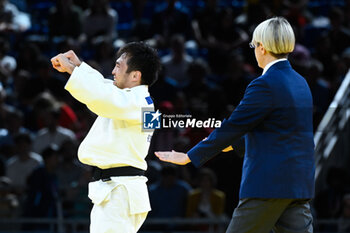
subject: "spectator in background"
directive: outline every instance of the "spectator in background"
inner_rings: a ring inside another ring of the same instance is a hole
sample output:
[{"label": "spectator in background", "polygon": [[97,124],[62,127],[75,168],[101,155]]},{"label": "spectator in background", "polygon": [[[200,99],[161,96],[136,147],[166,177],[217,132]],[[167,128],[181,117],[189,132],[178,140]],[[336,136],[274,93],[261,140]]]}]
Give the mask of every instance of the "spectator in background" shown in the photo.
[{"label": "spectator in background", "polygon": [[153,12],[155,9],[157,5],[157,3],[146,0],[131,0],[133,12],[132,16],[133,18],[132,26],[129,38],[132,41],[143,41],[148,39],[152,37],[152,32],[150,29]]},{"label": "spectator in background", "polygon": [[216,91],[214,86],[209,83],[207,79],[208,70],[207,65],[203,60],[197,59],[187,65],[186,75],[188,76],[188,82],[187,86],[183,90],[189,105],[190,110],[195,117],[203,118],[207,118],[209,114],[215,114],[215,105],[221,107],[220,101],[216,101],[220,99],[220,94]]},{"label": "spectator in background", "polygon": [[[43,154],[44,164],[33,171],[31,175],[29,176],[27,184],[27,190],[23,216],[27,217],[32,217],[50,218],[57,216],[57,203],[59,198],[57,177],[55,173],[57,168],[59,155],[57,147],[53,146],[49,146],[43,150]],[[44,229],[49,226],[41,224],[36,226],[34,224],[30,226],[25,226],[25,230],[35,230]]]},{"label": "spectator in background", "polygon": [[216,177],[215,173],[211,170],[207,168],[203,168],[199,173],[199,186],[195,189],[190,192],[188,198],[186,214],[187,217],[194,217],[213,218],[222,216],[224,214],[225,200],[225,193],[219,190],[215,189],[216,183]]},{"label": "spectator in background", "polygon": [[246,65],[243,55],[239,53],[231,53],[228,58],[228,63],[226,71],[225,69],[224,79],[221,84],[224,91],[226,103],[234,106],[238,105],[244,94],[246,88],[250,82],[255,76],[250,67]]},{"label": "spectator in background", "polygon": [[12,74],[15,69],[16,69],[17,65],[16,59],[8,54],[9,50],[10,52],[10,47],[9,42],[4,39],[0,37],[0,82],[1,82],[5,85],[7,85],[8,81],[12,78]]},{"label": "spectator in background", "polygon": [[76,113],[77,123],[77,127],[74,128],[74,132],[75,132],[77,140],[80,141],[84,138],[93,124],[96,118],[96,115],[87,108],[86,105],[82,104],[81,103],[77,101],[73,102],[71,105],[74,110],[75,115]]},{"label": "spectator in background", "polygon": [[23,116],[22,112],[14,108],[9,108],[5,118],[4,121],[4,128],[0,128],[0,148],[5,149],[4,147],[8,147],[6,148],[9,149],[4,151],[7,156],[8,157],[12,156],[15,149],[14,144],[14,138],[19,134],[24,133],[30,135],[30,134],[29,130],[23,127]]},{"label": "spectator in background", "polygon": [[[146,3],[147,5],[147,0],[130,0],[131,4],[132,2],[133,15],[136,20],[142,20],[144,14]],[[146,13],[148,13],[147,11]]]},{"label": "spectator in background", "polygon": [[[219,85],[221,81],[214,75],[208,67],[208,63],[201,59],[197,59],[189,65],[187,72],[190,79],[190,83],[184,90],[186,96],[191,100],[190,111],[193,112],[193,115],[197,115],[195,109],[200,110],[202,107],[202,116],[198,116],[206,119],[209,117],[213,117],[217,119],[223,119],[223,114],[222,114],[230,100],[226,98],[223,87]],[[234,73],[239,71],[235,71]]]},{"label": "spectator in background", "polygon": [[[3,219],[14,219],[19,216],[20,208],[20,202],[18,196],[13,190],[11,185],[11,181],[8,177],[2,176],[0,176],[0,218]],[[5,232],[14,232],[19,230],[18,224],[14,223],[10,225],[6,220],[6,224],[1,224],[0,227],[0,231]]]},{"label": "spectator in background", "polygon": [[32,104],[27,102],[29,102],[25,95],[26,85],[29,81],[31,77],[31,74],[27,71],[21,69],[17,69],[14,73],[11,85],[7,88],[6,102],[11,105],[16,107],[22,111],[23,111],[27,108],[28,108],[32,107],[28,105]]},{"label": "spectator in background", "polygon": [[150,198],[152,210],[149,216],[156,218],[167,218],[184,217],[185,215],[187,198],[188,194],[191,189],[190,185],[183,181],[178,178],[177,173],[177,168],[173,166],[167,165],[162,168],[161,175],[161,181],[151,185],[149,188]]},{"label": "spectator in background", "polygon": [[295,66],[296,71],[302,75],[307,75],[308,71],[311,61],[311,54],[310,50],[306,47],[300,44],[296,44],[295,47],[294,51],[290,54],[289,58],[294,68]]},{"label": "spectator in background", "polygon": [[271,14],[271,10],[268,6],[268,5],[261,1],[258,1],[248,0],[246,5],[241,13],[236,17],[234,21],[244,30],[249,34],[253,33],[254,30],[259,23],[264,20]]},{"label": "spectator in background", "polygon": [[4,128],[5,126],[5,121],[6,115],[9,110],[12,107],[5,103],[5,102],[7,98],[7,92],[3,84],[0,79],[0,128]]},{"label": "spectator in background", "polygon": [[186,97],[183,91],[178,91],[173,101],[174,108],[174,112],[178,114],[191,114],[189,110],[189,103],[187,102]]},{"label": "spectator in background", "polygon": [[43,124],[43,128],[38,131],[37,135],[34,140],[33,145],[33,151],[40,153],[47,147],[53,144],[59,147],[66,141],[69,140],[75,141],[75,134],[70,130],[66,128],[59,126],[59,122],[60,110],[54,107],[46,109],[42,112],[43,116],[41,119]]},{"label": "spectator in background", "polygon": [[327,177],[326,179],[327,183],[327,187],[316,194],[314,201],[314,207],[316,211],[317,217],[321,219],[334,218],[332,219],[340,217],[341,211],[343,198],[346,193],[349,193],[348,176],[347,172],[343,168],[337,167],[330,167],[327,172]]},{"label": "spectator in background", "polygon": [[302,29],[308,23],[313,19],[313,16],[307,7],[308,5],[308,0],[296,0],[298,1],[292,0],[294,1],[288,0],[284,0],[282,4],[284,5],[285,9],[281,9],[281,12],[277,12],[277,14],[282,13],[293,26],[296,26],[294,30]]},{"label": "spectator in background", "polygon": [[87,37],[89,41],[93,41],[97,39],[102,36],[107,39],[111,41],[116,38],[117,34],[116,28],[118,21],[118,13],[113,9],[109,5],[109,0],[93,0],[90,8],[84,11],[83,26],[83,32]]},{"label": "spectator in background", "polygon": [[[321,62],[324,68],[323,75],[326,80],[333,86],[335,82],[334,76],[334,72],[336,69],[336,65],[335,61],[337,60],[337,56],[334,50],[330,37],[326,34],[320,34],[322,35],[318,37],[315,42],[315,49],[313,55],[313,57]],[[338,42],[333,42],[336,43]]]},{"label": "spectator in background", "polygon": [[78,118],[74,110],[69,105],[64,102],[60,102],[59,105],[60,105],[60,109],[59,126],[66,128],[74,132],[78,130],[80,127],[80,123],[78,120]]},{"label": "spectator in background", "polygon": [[14,143],[13,136],[9,130],[10,127],[8,126],[7,121],[9,118],[10,114],[13,110],[14,108],[10,105],[5,104],[6,94],[6,92],[0,81],[0,176],[6,175],[5,174],[5,162],[10,156],[14,155]]},{"label": "spectator in background", "polygon": [[[165,149],[169,150],[174,147],[174,145],[177,139],[179,134],[179,130],[175,128],[163,128],[161,127],[160,129],[156,129],[153,133],[148,155],[149,154],[151,159],[153,156],[153,152],[161,149]],[[161,101],[157,107],[162,114],[168,115],[177,114],[175,113],[173,104],[169,101]]]},{"label": "spectator in background", "polygon": [[113,70],[113,69],[115,65],[114,52],[113,44],[107,39],[103,39],[103,40],[99,42],[96,46],[95,61],[99,64],[100,68],[100,70],[99,70],[104,77],[111,77],[111,72],[109,71]]},{"label": "spectator in background", "polygon": [[84,10],[90,7],[91,5],[92,0],[73,0],[74,4],[80,7],[80,8]]},{"label": "spectator in background", "polygon": [[[0,151],[0,177],[3,176],[5,176],[5,155],[4,157],[2,153],[1,152],[3,151]],[[1,150],[1,146],[0,148]]]},{"label": "spectator in background", "polygon": [[[268,3],[260,1],[249,0],[245,2],[247,3],[244,7],[241,12],[238,13],[238,16],[235,17],[234,22],[236,25],[250,35],[251,35],[258,24],[262,21],[268,18],[271,14],[271,10],[268,6]],[[256,65],[255,58],[253,53],[251,53],[249,46],[241,46],[240,49],[242,49],[245,56],[245,60],[250,64],[254,66],[257,70],[258,68]]]},{"label": "spectator in background", "polygon": [[5,126],[5,124],[4,124],[7,113],[9,112],[10,106],[8,106],[5,102],[6,95],[7,93],[0,80],[0,128],[4,128]]},{"label": "spectator in background", "polygon": [[343,199],[341,215],[339,219],[338,226],[338,232],[341,233],[349,233],[350,231],[350,194],[346,194]]},{"label": "spectator in background", "polygon": [[350,28],[350,2],[349,0],[345,0],[345,6],[342,8],[344,12],[344,21],[343,21],[345,28],[346,26],[349,30]]},{"label": "spectator in background", "polygon": [[[17,216],[20,205],[19,200],[17,196],[13,191],[11,186],[12,186],[11,180],[7,177],[3,176],[0,176],[0,217],[3,218],[13,218]],[[14,230],[9,226],[1,226],[0,229],[2,231],[7,231]]]},{"label": "spectator in background", "polygon": [[190,26],[189,15],[182,10],[177,8],[176,5],[177,0],[166,0],[167,3],[165,8],[161,9],[153,15],[152,19],[151,28],[152,33],[157,41],[157,46],[162,48],[167,45],[173,35],[178,34],[184,35],[185,39],[188,39],[190,36]]},{"label": "spectator in background", "polygon": [[341,54],[344,50],[346,48],[350,45],[350,28],[348,28],[344,27],[343,22],[344,24],[344,13],[341,9],[337,7],[334,7],[330,10],[329,17],[331,24],[331,28],[328,34],[329,39],[330,37],[330,42],[334,52],[337,54]]},{"label": "spectator in background", "polygon": [[170,45],[171,49],[171,53],[161,58],[161,61],[163,65],[165,77],[170,79],[169,82],[174,84],[173,85],[178,88],[182,88],[188,85],[189,81],[187,71],[189,64],[193,61],[192,57],[187,54],[184,47],[185,45],[185,39],[181,34],[176,34],[171,37]]},{"label": "spectator in background", "polygon": [[80,178],[82,175],[84,167],[83,164],[78,161],[76,154],[78,147],[77,142],[71,140],[67,140],[65,141],[64,141],[59,149],[60,158],[59,162],[57,166],[57,174],[58,182],[60,183],[60,187],[62,191],[61,193],[68,192],[70,191],[68,190],[76,184],[73,184],[77,182],[81,179]]},{"label": "spectator in background", "polygon": [[80,8],[74,5],[72,0],[57,0],[56,6],[50,10],[49,17],[49,34],[51,38],[56,37],[60,37],[60,36],[77,38],[81,35],[82,31],[82,12]]},{"label": "spectator in background", "polygon": [[22,69],[30,72],[33,73],[36,71],[36,65],[38,61],[38,58],[42,57],[41,56],[41,51],[39,47],[34,43],[29,41],[23,40],[19,46],[19,48],[17,58],[17,69],[22,70]]},{"label": "spectator in background", "polygon": [[340,62],[341,62],[339,69],[339,75],[340,75],[339,79],[342,81],[345,77],[350,68],[350,46],[344,51],[343,52],[341,56]]},{"label": "spectator in background", "polygon": [[[42,118],[46,117],[45,114],[47,111],[47,109],[54,108],[60,108],[58,107],[59,103],[56,100],[51,94],[47,92],[42,92],[44,93],[38,93],[39,95],[38,96],[34,95],[31,93],[23,93],[23,97],[25,102],[26,112],[27,113],[25,119],[25,126],[29,129],[34,132],[36,132],[42,128],[44,127],[43,119]],[[24,92],[29,89],[25,87]]]},{"label": "spectator in background", "polygon": [[81,52],[81,46],[83,45],[80,41],[73,38],[72,38],[66,37],[68,38],[61,39],[63,40],[58,43],[56,48],[58,52],[63,53],[68,50],[72,50],[77,51],[77,54],[80,54]]},{"label": "spectator in background", "polygon": [[[234,24],[234,17],[232,9],[226,8],[221,11],[218,19],[218,23],[212,31],[208,31],[208,35],[204,38],[197,36],[202,33],[198,32],[195,32],[196,38],[202,47],[208,48],[208,61],[211,68],[213,72],[221,75],[226,68],[228,57],[231,51],[241,46],[242,44],[247,42],[249,38],[246,32]],[[201,27],[205,27],[205,25],[198,25],[196,29],[200,29]]]},{"label": "spectator in background", "polygon": [[31,79],[26,85],[26,92],[33,98],[46,91],[53,95],[56,99],[64,97],[66,93],[62,90],[65,84],[65,80],[58,74],[53,72],[51,66],[50,60],[46,58],[42,56],[38,58],[37,62],[35,65],[36,69],[33,73]]},{"label": "spectator in background", "polygon": [[38,166],[42,164],[43,161],[42,156],[32,151],[31,150],[31,146],[32,140],[28,134],[20,134],[15,137],[15,147],[16,154],[12,157],[8,159],[6,166],[6,175],[11,181],[14,188],[17,192],[21,194],[25,191],[27,178]]},{"label": "spectator in background", "polygon": [[[75,216],[77,211],[76,209],[76,205],[83,197],[79,196],[82,186],[81,182],[84,175],[88,169],[87,166],[83,166],[83,164],[79,162],[76,156],[76,152],[78,148],[76,141],[68,140],[63,142],[59,150],[60,159],[56,170],[58,185],[59,183],[59,192],[62,199],[62,203],[64,211],[64,216],[69,217]],[[87,201],[86,205],[87,204],[89,206]]]},{"label": "spectator in background", "polygon": [[175,99],[178,91],[176,87],[169,83],[165,76],[164,68],[162,68],[159,74],[159,76],[157,82],[149,88],[151,96],[155,99],[157,105],[162,102],[165,101],[170,101],[172,104]]},{"label": "spectator in background", "polygon": [[205,7],[201,8],[200,8],[195,12],[194,17],[192,20],[191,24],[194,36],[197,42],[200,46],[206,47],[212,36],[215,30],[219,23],[219,21],[221,10],[217,4],[218,0],[206,0],[205,3]]},{"label": "spectator in background", "polygon": [[30,16],[23,12],[19,11],[15,5],[11,3],[7,0],[0,0],[0,32],[23,32],[30,28],[31,26],[31,22],[29,17]]},{"label": "spectator in background", "polygon": [[315,129],[321,120],[324,114],[327,110],[330,103],[332,99],[330,84],[321,76],[323,72],[323,67],[322,63],[313,58],[308,66],[308,69],[305,75],[305,77],[309,85],[313,98],[314,119],[314,123]]},{"label": "spectator in background", "polygon": [[26,119],[28,124],[32,127],[31,129],[36,132],[46,126],[47,122],[45,114],[52,109],[56,109],[59,113],[58,125],[64,128],[69,128],[67,129],[75,130],[79,127],[79,123],[76,114],[70,106],[64,102],[60,102],[55,99],[49,92],[42,92],[37,96],[33,102],[33,106],[28,115]]}]

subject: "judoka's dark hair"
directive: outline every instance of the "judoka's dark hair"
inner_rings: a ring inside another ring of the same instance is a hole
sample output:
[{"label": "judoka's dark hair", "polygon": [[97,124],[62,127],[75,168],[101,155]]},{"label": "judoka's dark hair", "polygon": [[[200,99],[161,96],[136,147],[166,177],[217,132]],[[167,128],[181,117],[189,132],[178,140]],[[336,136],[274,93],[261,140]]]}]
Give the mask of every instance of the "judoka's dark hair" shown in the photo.
[{"label": "judoka's dark hair", "polygon": [[126,72],[128,73],[134,71],[141,71],[141,84],[147,85],[151,86],[158,78],[158,74],[161,68],[161,64],[158,56],[157,51],[148,45],[142,42],[132,42],[123,46],[118,50],[117,55],[118,59],[122,54],[126,53],[127,58],[127,62],[128,68]]}]

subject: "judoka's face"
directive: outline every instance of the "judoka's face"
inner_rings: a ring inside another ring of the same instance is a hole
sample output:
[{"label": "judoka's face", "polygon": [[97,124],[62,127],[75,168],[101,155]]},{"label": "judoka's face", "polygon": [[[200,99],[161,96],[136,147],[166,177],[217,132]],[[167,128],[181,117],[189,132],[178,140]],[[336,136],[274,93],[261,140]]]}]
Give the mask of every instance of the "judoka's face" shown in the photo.
[{"label": "judoka's face", "polygon": [[128,68],[127,64],[127,60],[128,58],[126,54],[127,53],[124,53],[117,59],[116,64],[112,72],[112,74],[114,78],[114,80],[113,84],[119,88],[123,89],[126,88],[131,88],[132,86],[132,72],[127,73]]}]

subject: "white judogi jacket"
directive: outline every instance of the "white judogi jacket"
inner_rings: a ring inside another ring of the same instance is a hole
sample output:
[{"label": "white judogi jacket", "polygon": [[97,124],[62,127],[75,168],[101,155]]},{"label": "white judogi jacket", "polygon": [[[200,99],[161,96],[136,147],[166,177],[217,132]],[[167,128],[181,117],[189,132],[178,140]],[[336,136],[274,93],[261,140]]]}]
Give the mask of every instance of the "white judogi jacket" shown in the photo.
[{"label": "white judogi jacket", "polygon": [[[96,166],[102,169],[126,166],[131,166],[145,170],[147,169],[147,164],[145,160],[149,148],[152,132],[142,132],[142,108],[149,108],[154,109],[153,103],[148,103],[147,98],[150,96],[147,85],[142,85],[131,88],[120,89],[114,85],[112,80],[107,80],[97,71],[83,62],[80,66],[75,68],[64,88],[69,91],[74,98],[87,105],[90,110],[98,115],[98,116],[86,137],[79,147],[78,153],[78,157],[81,162],[88,165]],[[131,210],[131,214],[145,212],[150,210],[148,195],[146,184],[146,177],[113,177],[111,182],[94,181],[89,184],[89,196],[92,200],[94,204],[99,204],[109,199],[109,193],[120,184],[125,186],[128,190]]]}]

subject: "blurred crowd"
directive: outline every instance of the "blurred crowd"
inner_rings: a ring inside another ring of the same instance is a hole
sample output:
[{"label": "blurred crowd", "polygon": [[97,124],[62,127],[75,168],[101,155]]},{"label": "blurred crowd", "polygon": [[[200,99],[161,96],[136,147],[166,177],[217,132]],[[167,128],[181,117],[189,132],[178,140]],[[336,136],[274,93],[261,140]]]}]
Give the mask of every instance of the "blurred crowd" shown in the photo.
[{"label": "blurred crowd", "polygon": [[[255,61],[254,52],[248,47],[254,28],[264,19],[276,15],[285,17],[292,24],[296,37],[296,46],[289,59],[295,69],[306,78],[312,92],[314,103],[314,127],[315,130],[350,66],[350,0],[279,0],[275,1],[261,0],[73,0],[0,0],[0,217],[55,217],[60,216],[72,218],[88,217],[91,205],[87,197],[87,185],[91,177],[91,169],[77,161],[77,148],[91,126],[96,116],[63,89],[68,75],[56,72],[51,68],[50,58],[58,53],[72,49],[86,62],[110,79],[115,62],[117,49],[129,41],[145,41],[158,50],[163,66],[159,80],[149,89],[157,107],[163,114],[188,114],[197,119],[213,118],[221,120],[228,116],[239,103],[249,82],[263,73]],[[147,160],[150,167],[147,172],[152,210],[149,217],[215,217],[230,216],[238,200],[244,142],[237,142],[234,151],[220,155],[209,162],[204,169],[197,170],[191,164],[181,168],[163,164],[154,158],[153,152],[157,150],[171,150],[186,151],[209,134],[211,129],[172,129],[155,130]],[[331,185],[317,197],[315,203],[315,214],[317,218],[350,218],[350,199],[346,189],[349,184],[347,179],[340,190]],[[347,230],[342,228],[342,232],[350,232],[350,225]]]}]

